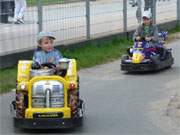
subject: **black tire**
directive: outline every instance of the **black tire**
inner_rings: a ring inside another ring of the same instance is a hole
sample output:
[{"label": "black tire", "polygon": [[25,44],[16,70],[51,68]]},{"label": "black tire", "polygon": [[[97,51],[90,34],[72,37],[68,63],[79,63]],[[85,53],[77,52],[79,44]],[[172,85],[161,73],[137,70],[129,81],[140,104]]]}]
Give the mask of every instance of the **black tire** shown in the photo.
[{"label": "black tire", "polygon": [[[84,101],[81,99],[78,101],[78,111],[80,109],[82,111],[82,115],[84,115],[85,107]],[[79,117],[81,117],[80,115]]]},{"label": "black tire", "polygon": [[171,68],[172,64],[173,66],[174,60],[174,59],[171,52],[167,52],[166,56],[166,60],[170,61],[171,64],[166,68]]},{"label": "black tire", "polygon": [[171,52],[167,52],[166,55],[166,59],[172,59],[173,57],[172,58],[172,53]]},{"label": "black tire", "polygon": [[80,90],[79,89],[80,87],[79,82],[80,84],[79,76],[78,74],[77,79],[77,91],[78,101],[80,97]]},{"label": "black tire", "polygon": [[79,99],[78,106],[78,108],[83,108],[83,100]]},{"label": "black tire", "polygon": [[16,110],[16,101],[15,100],[10,103],[13,105],[13,109]]},{"label": "black tire", "polygon": [[77,75],[77,79],[78,87],[79,90],[79,86],[80,80],[79,79],[79,75]]}]

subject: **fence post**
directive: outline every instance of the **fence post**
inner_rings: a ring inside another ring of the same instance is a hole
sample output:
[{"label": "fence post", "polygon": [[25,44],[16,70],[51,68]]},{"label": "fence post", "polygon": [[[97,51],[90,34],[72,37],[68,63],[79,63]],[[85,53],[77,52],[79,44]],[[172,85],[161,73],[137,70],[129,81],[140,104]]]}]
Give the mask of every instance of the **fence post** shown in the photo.
[{"label": "fence post", "polygon": [[180,27],[180,0],[177,0],[177,23]]},{"label": "fence post", "polygon": [[2,12],[1,3],[3,2],[0,2],[0,23],[1,21]]},{"label": "fence post", "polygon": [[123,0],[123,31],[126,32],[127,32],[127,0]]},{"label": "fence post", "polygon": [[37,21],[38,25],[38,32],[42,31],[43,29],[43,9],[42,0],[37,0],[37,4],[38,14],[38,23]]},{"label": "fence post", "polygon": [[86,35],[87,39],[90,39],[90,0],[86,0]]},{"label": "fence post", "polygon": [[156,24],[156,0],[152,0],[151,6],[151,10],[152,14],[153,24]]}]

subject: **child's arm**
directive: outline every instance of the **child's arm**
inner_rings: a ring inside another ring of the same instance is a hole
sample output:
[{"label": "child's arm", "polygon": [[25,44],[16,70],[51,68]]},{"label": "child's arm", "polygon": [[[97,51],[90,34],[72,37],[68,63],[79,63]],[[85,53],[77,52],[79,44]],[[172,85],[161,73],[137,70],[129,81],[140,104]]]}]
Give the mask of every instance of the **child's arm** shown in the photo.
[{"label": "child's arm", "polygon": [[33,63],[36,63],[41,64],[40,54],[36,51],[35,50],[33,57]]},{"label": "child's arm", "polygon": [[138,27],[135,32],[133,36],[133,40],[135,41],[136,40],[140,40],[141,36],[140,38],[140,31],[141,27]]},{"label": "child's arm", "polygon": [[158,30],[157,26],[153,26],[153,34],[150,36],[145,37],[146,41],[149,41],[158,42]]},{"label": "child's arm", "polygon": [[158,42],[158,30],[157,26],[154,26],[154,34],[152,38],[152,39],[154,42]]},{"label": "child's arm", "polygon": [[40,67],[40,58],[38,58],[37,53],[38,52],[34,52],[33,58],[32,69],[40,69],[41,65]]},{"label": "child's arm", "polygon": [[55,53],[55,62],[57,65],[59,61],[62,57],[63,59],[63,57],[60,51],[56,50]]}]

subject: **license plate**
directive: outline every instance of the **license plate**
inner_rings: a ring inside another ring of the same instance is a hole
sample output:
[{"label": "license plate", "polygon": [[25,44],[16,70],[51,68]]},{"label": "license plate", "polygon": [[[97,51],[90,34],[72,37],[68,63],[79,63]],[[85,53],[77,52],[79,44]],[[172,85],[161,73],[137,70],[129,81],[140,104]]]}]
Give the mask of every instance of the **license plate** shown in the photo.
[{"label": "license plate", "polygon": [[32,117],[37,118],[62,118],[63,117],[63,113],[36,113],[32,115],[34,116]]}]

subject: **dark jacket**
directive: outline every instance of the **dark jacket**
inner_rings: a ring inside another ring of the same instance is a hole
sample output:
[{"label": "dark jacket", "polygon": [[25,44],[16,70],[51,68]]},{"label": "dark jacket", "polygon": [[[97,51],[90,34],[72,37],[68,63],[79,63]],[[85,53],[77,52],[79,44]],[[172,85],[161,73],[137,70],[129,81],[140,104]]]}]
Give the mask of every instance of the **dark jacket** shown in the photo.
[{"label": "dark jacket", "polygon": [[153,36],[154,37],[152,41],[150,42],[154,43],[158,43],[158,29],[156,25],[151,25],[153,24],[150,25],[149,34],[147,35],[145,35],[144,30],[144,25],[143,24],[137,28],[134,34],[133,39],[135,40],[136,37],[139,36],[142,38],[145,38],[145,36],[149,36],[152,37]]}]

